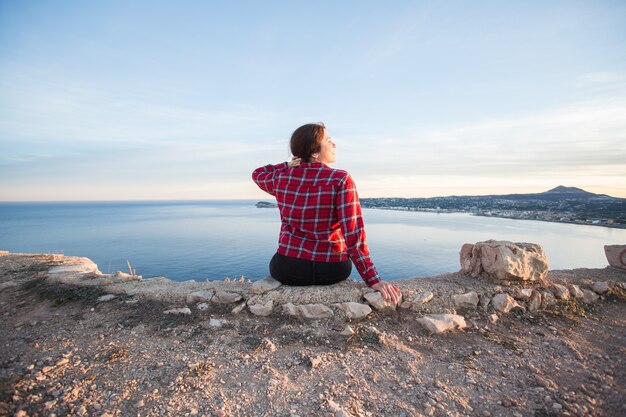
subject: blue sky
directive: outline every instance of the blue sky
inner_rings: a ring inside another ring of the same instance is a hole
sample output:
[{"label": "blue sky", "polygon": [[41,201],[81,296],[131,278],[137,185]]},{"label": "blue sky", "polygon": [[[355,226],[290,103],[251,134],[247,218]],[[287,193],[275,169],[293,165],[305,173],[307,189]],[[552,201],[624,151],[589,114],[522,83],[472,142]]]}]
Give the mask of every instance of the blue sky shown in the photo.
[{"label": "blue sky", "polygon": [[337,144],[337,167],[352,172],[362,197],[391,196],[415,197],[543,191],[561,184],[626,198],[626,3],[622,1],[428,2],[299,2],[19,1],[0,0],[0,201],[266,198],[249,178],[255,167],[287,160],[289,134],[302,123],[323,121]]}]

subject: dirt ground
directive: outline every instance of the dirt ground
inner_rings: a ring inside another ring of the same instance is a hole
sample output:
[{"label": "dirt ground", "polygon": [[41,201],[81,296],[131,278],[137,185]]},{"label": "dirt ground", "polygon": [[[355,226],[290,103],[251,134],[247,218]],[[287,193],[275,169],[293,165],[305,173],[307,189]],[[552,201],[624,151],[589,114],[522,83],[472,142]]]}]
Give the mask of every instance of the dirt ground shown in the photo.
[{"label": "dirt ground", "polygon": [[[626,416],[626,312],[624,299],[610,294],[593,305],[559,304],[551,312],[500,315],[495,324],[480,310],[462,312],[468,323],[467,330],[441,335],[430,335],[418,325],[416,311],[406,310],[387,313],[374,312],[364,321],[346,323],[345,319],[305,321],[277,314],[267,317],[229,314],[230,308],[215,307],[186,316],[163,315],[169,304],[123,297],[98,304],[99,289],[50,285],[36,275],[54,262],[50,256],[0,256],[0,344],[0,415],[28,416],[426,416]],[[626,281],[626,273],[608,268],[550,272],[560,278]],[[355,334],[342,335],[347,323]]]}]

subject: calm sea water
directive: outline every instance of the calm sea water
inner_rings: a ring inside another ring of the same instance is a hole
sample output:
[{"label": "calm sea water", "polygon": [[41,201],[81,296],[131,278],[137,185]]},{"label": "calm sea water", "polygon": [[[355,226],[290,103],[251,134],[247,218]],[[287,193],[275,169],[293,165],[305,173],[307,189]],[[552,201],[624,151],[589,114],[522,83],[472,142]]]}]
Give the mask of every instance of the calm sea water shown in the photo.
[{"label": "calm sea water", "polygon": [[[177,280],[194,279],[198,280],[245,276],[257,280],[268,274],[268,261],[276,251],[280,219],[277,209],[258,209],[252,200],[225,201],[177,202],[43,203],[0,203],[0,249],[13,252],[54,253],[89,257],[97,263],[102,272],[127,271],[126,260],[144,277],[165,276]],[[626,244],[626,230],[589,226],[480,217],[463,214],[442,214],[365,209],[364,216],[372,257],[383,278],[396,279],[431,275],[459,270],[459,251],[462,245],[493,238],[542,244],[548,256],[551,269],[606,266],[603,244]],[[354,268],[352,277],[359,278]]]}]

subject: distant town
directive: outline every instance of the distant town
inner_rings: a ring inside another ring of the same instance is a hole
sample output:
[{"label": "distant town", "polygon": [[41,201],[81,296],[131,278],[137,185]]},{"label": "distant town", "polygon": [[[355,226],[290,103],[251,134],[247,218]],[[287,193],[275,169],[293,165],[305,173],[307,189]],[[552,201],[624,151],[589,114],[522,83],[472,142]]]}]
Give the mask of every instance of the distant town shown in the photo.
[{"label": "distant town", "polygon": [[581,224],[620,228],[626,228],[626,199],[591,193],[575,187],[559,186],[548,191],[534,194],[521,194],[478,196],[458,196],[423,198],[364,198],[360,199],[362,207],[368,208],[445,213],[469,213],[475,215],[482,216]]}]

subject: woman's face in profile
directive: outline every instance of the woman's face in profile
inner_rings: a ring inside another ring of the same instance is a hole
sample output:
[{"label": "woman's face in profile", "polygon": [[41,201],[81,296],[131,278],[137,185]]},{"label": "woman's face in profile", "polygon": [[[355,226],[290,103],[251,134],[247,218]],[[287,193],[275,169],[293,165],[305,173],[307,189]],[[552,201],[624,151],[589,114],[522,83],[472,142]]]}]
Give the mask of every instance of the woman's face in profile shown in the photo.
[{"label": "woman's face in profile", "polygon": [[336,161],[335,150],[336,146],[329,135],[327,130],[325,128],[324,133],[324,137],[320,145],[321,147],[319,154],[318,161],[327,164],[334,162]]}]

